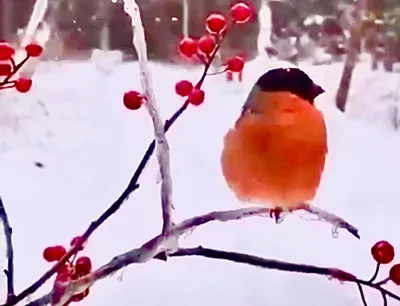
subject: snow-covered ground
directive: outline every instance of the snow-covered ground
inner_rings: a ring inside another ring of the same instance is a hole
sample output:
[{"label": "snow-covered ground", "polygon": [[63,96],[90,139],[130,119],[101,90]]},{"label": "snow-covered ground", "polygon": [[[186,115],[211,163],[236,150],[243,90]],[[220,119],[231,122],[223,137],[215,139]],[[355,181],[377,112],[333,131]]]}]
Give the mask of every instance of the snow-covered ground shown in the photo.
[{"label": "snow-covered ground", "polygon": [[[17,292],[38,278],[50,266],[42,258],[42,251],[47,245],[66,244],[111,204],[124,189],[152,137],[151,121],[144,109],[134,112],[124,109],[121,100],[126,89],[140,89],[137,63],[120,64],[108,74],[101,73],[94,63],[64,63],[42,64],[34,76],[34,86],[29,94],[4,93],[0,97],[0,191],[14,229],[14,238]],[[337,240],[332,237],[331,226],[291,216],[278,226],[268,219],[257,218],[223,224],[208,224],[182,240],[182,246],[204,246],[246,252],[260,256],[296,262],[343,268],[363,278],[369,278],[374,270],[374,263],[370,255],[370,247],[376,240],[387,239],[400,249],[398,230],[400,158],[400,133],[394,130],[391,121],[400,83],[398,75],[371,71],[365,63],[356,68],[347,114],[343,115],[334,108],[334,98],[342,67],[341,63],[328,66],[301,66],[328,92],[319,98],[317,105],[325,114],[329,133],[330,152],[323,180],[315,204],[341,216],[359,228],[362,239],[358,241],[343,231]],[[350,284],[342,285],[327,278],[264,270],[236,264],[199,258],[170,259],[167,263],[153,261],[143,265],[131,266],[111,278],[96,284],[81,305],[167,305],[220,306],[265,305],[288,306],[299,305],[352,306],[361,305],[357,287]],[[219,161],[223,135],[234,122],[253,82],[273,65],[265,59],[256,59],[245,67],[243,84],[227,84],[224,76],[210,76],[205,83],[206,101],[201,107],[191,107],[179,120],[168,134],[171,148],[174,189],[173,198],[176,209],[174,216],[177,220],[213,210],[238,208],[242,206],[225,185],[221,174]],[[115,255],[137,246],[159,232],[161,223],[157,162],[153,158],[141,180],[141,188],[132,195],[119,212],[94,234],[85,251],[97,265],[104,264]],[[183,101],[174,94],[174,83],[183,77],[196,82],[201,71],[152,64],[152,69],[156,95],[164,119],[176,110]],[[381,305],[380,294],[369,292],[370,305]],[[0,297],[5,297],[5,278],[1,275]],[[47,292],[50,288],[50,281],[36,296]],[[43,162],[44,168],[35,167],[34,162]],[[0,236],[0,247],[4,248],[3,236]],[[0,265],[4,266],[6,259],[2,256]]]}]

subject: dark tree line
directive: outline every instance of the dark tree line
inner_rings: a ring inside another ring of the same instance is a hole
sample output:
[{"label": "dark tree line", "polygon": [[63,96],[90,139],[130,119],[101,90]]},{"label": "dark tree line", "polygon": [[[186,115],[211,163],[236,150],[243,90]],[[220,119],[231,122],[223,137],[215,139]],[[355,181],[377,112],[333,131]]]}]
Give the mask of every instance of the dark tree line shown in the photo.
[{"label": "dark tree line", "polygon": [[[105,25],[109,30],[109,43],[110,49],[122,50],[126,53],[130,53],[134,56],[131,44],[131,30],[130,21],[123,11],[121,0],[114,4],[109,0],[51,0],[51,8],[45,18],[52,20],[52,26],[65,43],[73,48],[82,49],[100,48],[101,30]],[[150,57],[158,59],[172,59],[176,54],[176,47],[179,40],[182,36],[183,0],[137,0],[141,7]],[[26,26],[34,4],[32,0],[0,0],[0,39],[13,39],[18,28],[22,28]],[[279,22],[285,22],[294,18],[298,21],[303,19],[312,14],[337,15],[338,3],[349,3],[353,0],[284,0],[280,2],[292,3],[293,11],[287,13],[295,16],[286,16],[284,12],[279,11],[278,16],[274,21],[277,28],[281,26]],[[250,58],[254,57],[257,52],[257,39],[259,26],[256,14],[252,21],[231,34],[224,44],[221,52],[226,54],[241,51]],[[229,5],[238,0],[189,0],[189,34],[193,36],[201,36],[204,31],[204,22],[208,12],[226,12]],[[399,0],[369,0],[367,5],[381,7],[392,12],[400,6]],[[262,0],[247,0],[255,8],[256,12],[259,8]]]},{"label": "dark tree line", "polygon": [[[122,50],[126,53],[134,53],[131,43],[131,30],[130,21],[123,11],[121,0],[116,3],[106,0],[53,0],[45,20],[52,19],[52,26],[65,43],[73,47],[87,49],[100,47],[100,32],[103,26],[107,26],[109,30],[109,39],[110,49]],[[182,37],[183,1],[179,0],[137,0],[142,10],[142,16],[145,27],[150,57],[154,58],[163,59],[174,57],[178,41]],[[33,0],[0,0],[0,39],[11,40],[15,39],[17,29],[25,27],[28,22],[33,6]],[[196,37],[204,34],[204,22],[208,13],[217,11],[222,12],[226,11],[234,0],[215,0],[211,1],[189,0],[189,34]],[[251,22],[241,27],[240,31],[233,31],[223,46],[222,51],[231,52],[235,50],[244,51],[249,57],[253,57],[256,51],[258,30],[258,22],[256,14]],[[262,0],[251,0],[250,3],[257,11]]]}]

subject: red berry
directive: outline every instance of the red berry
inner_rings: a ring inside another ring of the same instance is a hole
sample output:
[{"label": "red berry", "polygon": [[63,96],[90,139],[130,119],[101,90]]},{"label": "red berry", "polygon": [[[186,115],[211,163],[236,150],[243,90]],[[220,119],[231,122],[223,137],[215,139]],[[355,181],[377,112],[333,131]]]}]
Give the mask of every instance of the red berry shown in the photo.
[{"label": "red berry", "polygon": [[371,253],[376,262],[382,264],[387,264],[391,262],[394,258],[395,254],[394,248],[389,242],[385,241],[378,241],[371,249]]},{"label": "red berry", "polygon": [[88,296],[89,292],[89,288],[86,289],[86,290],[81,293],[77,294],[72,296],[70,300],[72,302],[79,302],[83,300],[84,298]]},{"label": "red berry", "polygon": [[0,60],[7,60],[11,59],[15,52],[14,48],[9,44],[6,42],[0,42]]},{"label": "red berry", "polygon": [[198,44],[199,50],[205,54],[209,54],[214,51],[214,50],[216,46],[216,42],[213,36],[209,35],[202,36],[199,40]]},{"label": "red berry", "polygon": [[123,102],[126,108],[130,110],[135,110],[139,109],[142,106],[144,97],[142,94],[137,91],[129,91],[125,93],[123,97]]},{"label": "red berry", "polygon": [[192,92],[189,94],[188,99],[189,103],[190,103],[193,105],[197,106],[203,103],[204,101],[205,96],[205,92],[204,91],[200,89],[194,88]]},{"label": "red berry", "polygon": [[221,14],[214,13],[209,15],[206,21],[206,29],[211,33],[219,34],[225,30],[227,25],[226,18]]},{"label": "red berry", "polygon": [[43,51],[43,47],[37,44],[31,43],[32,44],[28,44],[25,48],[26,51],[28,56],[33,57],[37,57],[41,55]]},{"label": "red berry", "polygon": [[11,64],[7,63],[1,63],[0,66],[0,76],[7,76],[11,73],[12,69],[12,68]]},{"label": "red berry", "polygon": [[197,42],[193,39],[189,37],[185,37],[187,38],[182,39],[180,43],[179,48],[180,51],[184,56],[191,57],[197,53]]},{"label": "red berry", "polygon": [[65,248],[63,246],[59,245],[55,246],[53,246],[45,248],[45,249],[43,252],[43,257],[46,261],[51,262],[60,260],[67,252]]},{"label": "red berry", "polygon": [[188,96],[191,92],[193,88],[193,84],[189,81],[185,80],[180,80],[182,81],[177,82],[175,86],[175,90],[177,94],[183,97]]},{"label": "red berry", "polygon": [[231,7],[231,15],[235,23],[246,23],[250,20],[252,13],[252,11],[250,7],[246,4],[242,2],[238,2]]},{"label": "red berry", "polygon": [[72,271],[70,265],[65,265],[61,267],[60,267],[58,271],[57,270],[57,274],[71,274]]},{"label": "red berry", "polygon": [[85,256],[82,256],[77,259],[75,263],[75,272],[79,275],[86,275],[90,273],[92,269],[92,263],[89,257]]},{"label": "red berry", "polygon": [[244,60],[243,58],[239,56],[235,56],[227,61],[227,70],[234,72],[240,72],[243,70],[244,66]]},{"label": "red berry", "polygon": [[71,280],[72,279],[71,277],[71,273],[65,271],[61,273],[58,273],[56,277],[56,282],[67,282]]},{"label": "red berry", "polygon": [[19,79],[15,81],[15,86],[16,90],[22,93],[24,93],[28,92],[31,88],[32,84],[32,80],[30,79],[23,78],[19,78]]},{"label": "red berry", "polygon": [[86,242],[85,240],[84,242],[84,238],[80,236],[77,236],[73,238],[70,243],[71,247],[76,246],[74,245],[80,244],[80,246],[78,248],[79,251],[82,251],[84,249]]},{"label": "red berry", "polygon": [[396,285],[400,285],[400,264],[396,264],[392,266],[389,273],[390,280],[396,284]]}]

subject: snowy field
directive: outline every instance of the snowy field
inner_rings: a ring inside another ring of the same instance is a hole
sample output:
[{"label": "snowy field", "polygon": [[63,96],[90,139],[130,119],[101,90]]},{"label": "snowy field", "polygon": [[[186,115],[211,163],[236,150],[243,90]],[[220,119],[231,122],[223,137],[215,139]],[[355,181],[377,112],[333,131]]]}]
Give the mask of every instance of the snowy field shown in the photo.
[{"label": "snowy field", "polygon": [[[68,244],[71,238],[85,230],[90,221],[98,217],[123,191],[152,137],[151,121],[144,109],[134,112],[126,110],[122,103],[123,91],[140,88],[137,63],[120,64],[106,73],[93,63],[65,63],[41,64],[34,76],[34,86],[29,94],[5,93],[0,94],[0,193],[7,208],[14,235],[17,292],[33,282],[50,266],[42,258],[42,251],[47,245]],[[342,68],[341,64],[317,66],[300,66],[328,92],[319,98],[317,105],[325,114],[329,133],[329,155],[322,183],[315,204],[344,218],[360,229],[361,241],[342,231],[337,239],[333,238],[331,225],[289,216],[278,226],[268,219],[257,218],[223,224],[209,224],[182,239],[182,246],[200,245],[302,263],[343,268],[365,279],[369,278],[376,266],[370,255],[370,246],[379,239],[387,239],[399,248],[398,221],[400,190],[400,132],[393,129],[393,108],[398,106],[399,75],[370,71],[367,64],[360,64],[356,70],[347,113],[343,115],[334,108],[334,97]],[[232,306],[257,305],[290,306],[296,305],[357,306],[361,303],[356,285],[339,283],[322,277],[263,270],[237,264],[194,257],[173,259],[167,263],[152,261],[147,264],[131,266],[111,278],[96,284],[81,305],[151,305]],[[254,81],[272,65],[266,59],[256,59],[245,67],[243,84],[227,84],[224,76],[210,76],[205,83],[206,101],[201,107],[192,107],[181,117],[168,134],[171,148],[174,190],[175,220],[214,210],[240,208],[240,204],[226,186],[221,174],[219,162],[223,136],[236,120],[243,102]],[[158,233],[161,227],[161,214],[156,161],[154,157],[141,178],[141,188],[132,195],[119,212],[94,234],[85,251],[93,260],[95,267],[104,264],[114,256],[139,245]],[[158,105],[165,119],[184,102],[174,94],[174,82],[186,78],[194,82],[199,78],[201,71],[151,64]],[[366,291],[371,305],[382,305],[379,293]],[[1,274],[0,299],[5,297],[5,277]],[[38,297],[50,289],[50,282],[33,297]],[[43,162],[44,168],[35,167],[35,162]],[[4,238],[0,235],[0,248],[4,248]],[[0,262],[2,270],[6,262],[3,256]],[[382,269],[382,277],[387,277],[387,269]]]}]

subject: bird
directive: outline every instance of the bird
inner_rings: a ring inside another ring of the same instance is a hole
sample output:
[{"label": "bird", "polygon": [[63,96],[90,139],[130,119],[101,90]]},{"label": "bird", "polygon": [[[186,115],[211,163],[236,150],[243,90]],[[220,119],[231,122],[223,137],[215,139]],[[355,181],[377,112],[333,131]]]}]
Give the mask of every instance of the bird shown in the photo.
[{"label": "bird", "polygon": [[241,202],[270,207],[271,217],[275,216],[277,222],[282,211],[291,211],[299,209],[314,199],[320,183],[328,150],[326,124],[322,113],[314,106],[314,100],[326,91],[318,85],[303,71],[297,68],[276,68],[268,71],[259,78],[252,88],[243,106],[239,117],[232,128],[226,133],[223,139],[223,146],[220,162],[223,176],[229,188]]}]

